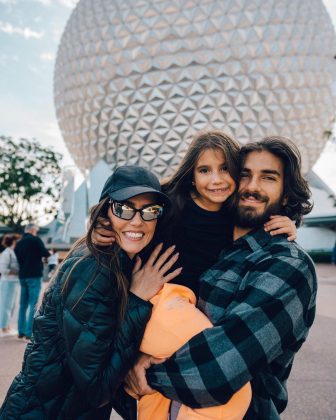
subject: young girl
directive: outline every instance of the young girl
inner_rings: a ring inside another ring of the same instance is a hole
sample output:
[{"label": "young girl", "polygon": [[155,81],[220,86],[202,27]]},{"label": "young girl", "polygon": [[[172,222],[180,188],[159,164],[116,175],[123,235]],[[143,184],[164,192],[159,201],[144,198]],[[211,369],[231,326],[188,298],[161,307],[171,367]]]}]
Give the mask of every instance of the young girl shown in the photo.
[{"label": "young girl", "polygon": [[[166,225],[166,235],[168,230],[180,254],[179,263],[183,268],[182,273],[173,282],[179,285],[186,286],[198,296],[198,277],[215,263],[221,250],[232,243],[233,220],[231,213],[234,206],[234,195],[239,179],[239,144],[222,132],[214,130],[199,134],[191,144],[176,173],[163,185],[163,189],[170,198],[173,203],[169,221]],[[202,317],[194,306],[195,298],[193,294],[172,285],[166,285],[159,298],[155,297],[151,300],[154,305],[153,318],[148,325],[142,346],[142,350],[161,357],[170,355],[196,334],[211,325],[209,320],[201,322]],[[219,418],[242,418],[249,405],[251,393],[248,383],[230,405],[217,407],[209,413],[208,409],[195,411],[185,407],[181,407],[178,420],[188,413],[186,418]],[[170,402],[155,394],[141,399],[139,405],[139,418],[148,419],[167,419],[167,412]],[[287,234],[291,240],[295,238],[296,229],[292,221],[285,216],[273,216],[264,228],[272,234]],[[158,341],[159,347],[153,338],[159,334],[158,324],[166,331],[160,337],[168,333],[174,332],[175,340],[169,338],[164,342],[172,346],[163,349],[161,337]],[[95,238],[101,245],[113,240],[106,230],[96,229]],[[180,294],[184,297],[184,301],[175,298]],[[196,316],[199,322],[193,323]]]},{"label": "young girl", "polygon": [[[0,412],[0,419],[109,419],[112,406],[125,418],[132,418],[132,408],[127,397],[120,388],[123,378],[135,361],[146,324],[151,314],[151,305],[148,301],[161,289],[164,283],[174,278],[181,270],[167,273],[178,258],[171,247],[158,257],[162,245],[157,246],[144,266],[140,269],[141,261],[134,257],[152,242],[157,224],[170,200],[161,191],[159,180],[148,170],[135,166],[118,168],[105,184],[98,204],[92,208],[90,225],[87,235],[75,245],[61,266],[45,296],[34,321],[32,342],[28,344],[24,357],[22,370],[13,381]],[[90,238],[95,225],[100,216],[108,218],[116,239],[111,247],[102,249],[94,245]],[[140,275],[148,272],[143,281]]]}]

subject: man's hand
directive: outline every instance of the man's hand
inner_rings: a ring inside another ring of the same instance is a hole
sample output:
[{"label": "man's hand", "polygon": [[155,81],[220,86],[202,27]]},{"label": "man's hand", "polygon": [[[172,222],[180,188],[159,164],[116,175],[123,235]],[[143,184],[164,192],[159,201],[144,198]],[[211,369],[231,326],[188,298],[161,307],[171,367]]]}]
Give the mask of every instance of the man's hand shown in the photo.
[{"label": "man's hand", "polygon": [[167,359],[158,359],[146,354],[141,354],[138,360],[132,369],[128,373],[124,381],[125,383],[125,391],[135,399],[140,399],[141,396],[157,392],[151,388],[148,384],[146,377],[146,370],[153,364],[157,364],[162,363]]}]

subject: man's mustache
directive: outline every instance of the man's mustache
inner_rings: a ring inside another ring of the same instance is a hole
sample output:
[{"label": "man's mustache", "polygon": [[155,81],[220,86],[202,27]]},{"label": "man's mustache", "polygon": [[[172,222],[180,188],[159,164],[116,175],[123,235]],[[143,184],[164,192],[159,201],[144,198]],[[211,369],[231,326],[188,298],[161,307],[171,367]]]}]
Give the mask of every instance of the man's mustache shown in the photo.
[{"label": "man's mustache", "polygon": [[264,202],[268,202],[268,200],[269,200],[267,196],[264,196],[256,192],[243,192],[239,194],[239,198],[245,199],[252,198],[250,197],[254,198],[259,201]]}]

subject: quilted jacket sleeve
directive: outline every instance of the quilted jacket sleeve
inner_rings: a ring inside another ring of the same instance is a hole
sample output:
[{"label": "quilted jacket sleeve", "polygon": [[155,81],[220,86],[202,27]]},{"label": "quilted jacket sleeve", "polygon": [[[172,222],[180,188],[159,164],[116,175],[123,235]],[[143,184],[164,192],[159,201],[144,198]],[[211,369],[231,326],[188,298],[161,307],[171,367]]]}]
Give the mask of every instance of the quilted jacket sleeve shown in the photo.
[{"label": "quilted jacket sleeve", "polygon": [[93,407],[98,407],[112,400],[123,379],[135,361],[146,324],[151,314],[151,304],[130,293],[129,294],[125,318],[119,323],[117,319],[118,303],[116,287],[106,273],[99,271],[90,258],[80,262],[72,272],[70,286],[64,301],[62,319],[64,340],[68,366],[74,381],[77,386]]}]

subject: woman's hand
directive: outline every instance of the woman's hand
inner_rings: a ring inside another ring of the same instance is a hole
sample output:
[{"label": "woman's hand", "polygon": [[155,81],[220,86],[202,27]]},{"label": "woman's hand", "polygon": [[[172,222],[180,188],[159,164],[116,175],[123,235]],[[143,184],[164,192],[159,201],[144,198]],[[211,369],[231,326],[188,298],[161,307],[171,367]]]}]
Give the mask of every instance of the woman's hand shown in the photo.
[{"label": "woman's hand", "polygon": [[140,257],[138,257],[133,270],[130,291],[142,299],[147,300],[151,299],[163,286],[167,282],[173,279],[181,273],[182,267],[179,268],[170,273],[167,273],[177,260],[179,255],[177,252],[172,256],[175,246],[169,247],[160,257],[159,255],[163,245],[161,242],[154,250],[146,263],[142,268],[141,265],[142,263]]},{"label": "woman's hand", "polygon": [[97,224],[92,233],[92,241],[95,245],[102,246],[109,246],[115,242],[115,235],[111,228],[111,224],[108,218],[99,217],[98,220]]},{"label": "woman's hand", "polygon": [[286,216],[274,215],[275,216],[270,216],[270,220],[264,224],[264,230],[275,236],[281,234],[287,234],[287,241],[294,241],[297,237],[297,230],[294,222]]}]

